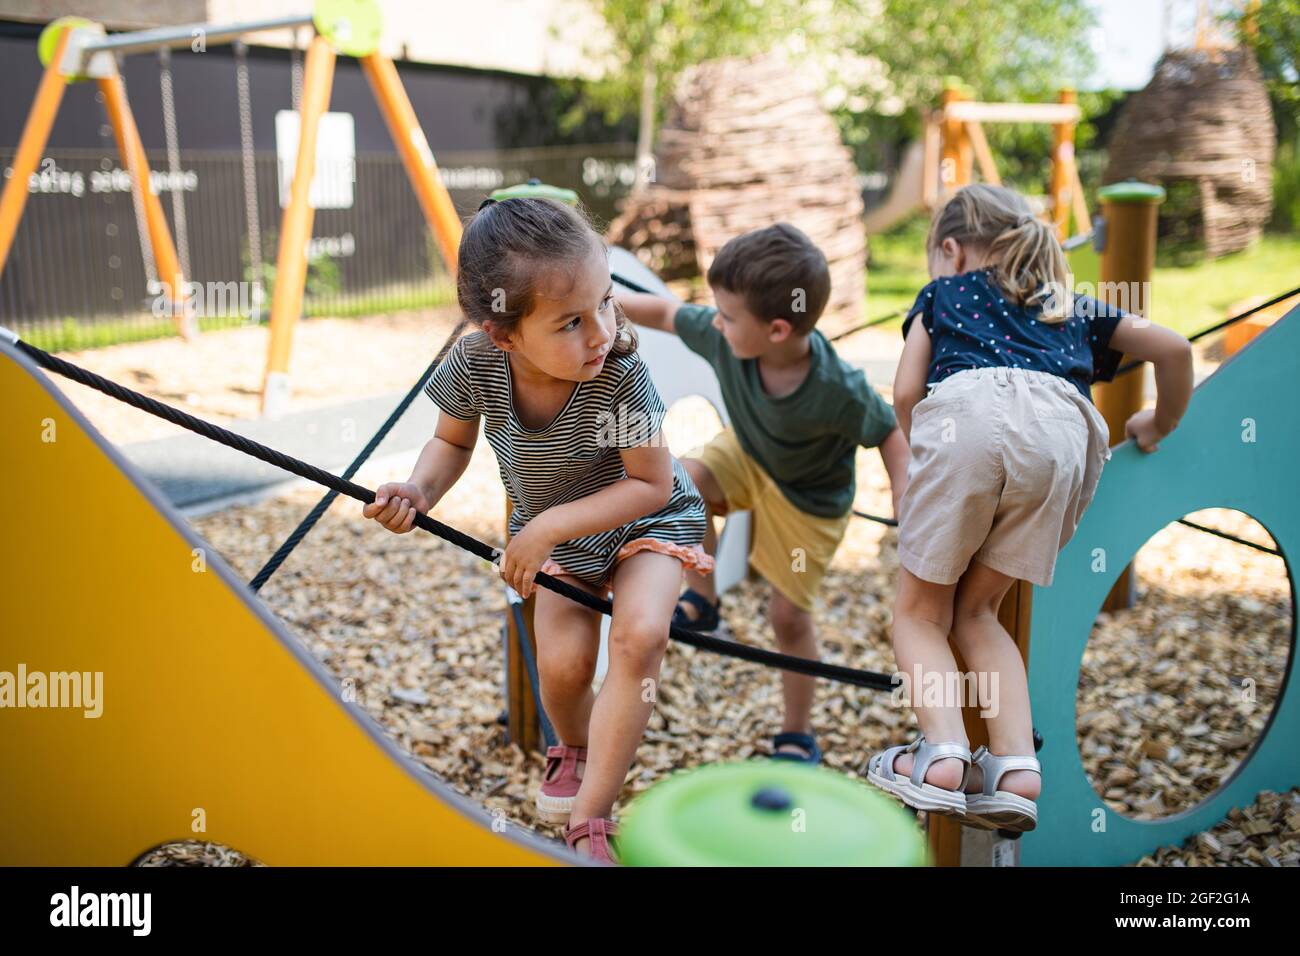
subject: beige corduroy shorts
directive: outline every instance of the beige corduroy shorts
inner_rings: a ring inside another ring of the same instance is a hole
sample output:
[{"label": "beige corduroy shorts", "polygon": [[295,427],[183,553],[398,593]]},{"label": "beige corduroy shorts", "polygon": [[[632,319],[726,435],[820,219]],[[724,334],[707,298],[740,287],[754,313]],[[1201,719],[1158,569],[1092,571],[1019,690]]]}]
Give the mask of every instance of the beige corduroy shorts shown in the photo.
[{"label": "beige corduroy shorts", "polygon": [[902,566],[922,580],[945,585],[956,583],[973,559],[997,571],[1044,587],[1051,584],[1057,555],[1071,537],[1094,494],[1102,469],[1110,456],[1107,424],[1095,407],[1069,380],[1046,372],[998,367],[959,371],[940,382],[913,409],[910,439],[912,455],[908,484],[899,512],[899,555]]}]

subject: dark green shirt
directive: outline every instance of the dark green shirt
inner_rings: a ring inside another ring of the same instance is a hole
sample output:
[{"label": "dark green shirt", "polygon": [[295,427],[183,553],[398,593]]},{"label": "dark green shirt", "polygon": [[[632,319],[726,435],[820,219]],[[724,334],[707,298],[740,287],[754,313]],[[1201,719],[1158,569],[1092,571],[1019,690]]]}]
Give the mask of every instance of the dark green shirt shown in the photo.
[{"label": "dark green shirt", "polygon": [[857,446],[876,447],[897,427],[893,410],[869,385],[863,372],[845,363],[820,331],[810,335],[811,364],[805,379],[793,393],[777,399],[767,394],[761,382],[757,359],[736,359],[722,334],[711,326],[716,308],[683,304],[676,313],[674,323],[677,334],[688,347],[709,362],[717,375],[732,427],[742,448],[763,467],[790,501],[801,510],[820,517],[841,517],[850,510],[855,494],[855,453]]}]

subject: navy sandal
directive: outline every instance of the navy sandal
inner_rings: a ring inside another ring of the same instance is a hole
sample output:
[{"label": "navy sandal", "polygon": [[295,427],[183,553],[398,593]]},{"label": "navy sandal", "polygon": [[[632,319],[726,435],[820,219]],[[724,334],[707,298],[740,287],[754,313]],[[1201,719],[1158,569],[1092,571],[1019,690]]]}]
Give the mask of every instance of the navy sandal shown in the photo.
[{"label": "navy sandal", "polygon": [[679,603],[684,602],[694,608],[699,616],[694,621],[678,606],[674,611],[672,621],[674,625],[691,630],[706,632],[711,632],[717,629],[720,623],[719,607],[721,602],[711,603],[699,593],[689,588],[679,596]]},{"label": "navy sandal", "polygon": [[[771,759],[786,760],[813,765],[821,763],[822,752],[817,743],[814,735],[794,732],[784,732],[774,735],[773,740],[774,752]],[[789,745],[799,747],[805,751],[805,756],[787,752],[779,752],[778,748]]]}]

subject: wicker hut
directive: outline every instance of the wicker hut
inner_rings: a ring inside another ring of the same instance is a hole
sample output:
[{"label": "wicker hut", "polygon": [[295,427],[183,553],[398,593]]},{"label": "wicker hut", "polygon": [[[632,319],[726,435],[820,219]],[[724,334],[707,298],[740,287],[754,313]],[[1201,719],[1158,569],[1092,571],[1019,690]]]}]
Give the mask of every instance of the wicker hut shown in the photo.
[{"label": "wicker hut", "polygon": [[859,321],[863,304],[866,250],[856,167],[830,115],[822,108],[812,87],[782,56],[766,54],[752,57],[715,60],[690,68],[680,80],[667,120],[660,131],[654,181],[643,191],[630,197],[609,231],[610,241],[634,250],[640,259],[667,279],[704,275],[721,245],[738,234],[784,220],[803,230],[824,251],[830,266],[833,292],[818,328],[829,333]]},{"label": "wicker hut", "polygon": [[1170,194],[1161,212],[1162,239],[1203,243],[1206,256],[1212,259],[1244,248],[1257,238],[1272,212],[1271,169],[1276,143],[1270,103],[1253,54],[1244,47],[1170,51],[1161,58],[1149,85],[1126,102],[1111,138],[1105,182],[1135,179],[1162,184]]}]

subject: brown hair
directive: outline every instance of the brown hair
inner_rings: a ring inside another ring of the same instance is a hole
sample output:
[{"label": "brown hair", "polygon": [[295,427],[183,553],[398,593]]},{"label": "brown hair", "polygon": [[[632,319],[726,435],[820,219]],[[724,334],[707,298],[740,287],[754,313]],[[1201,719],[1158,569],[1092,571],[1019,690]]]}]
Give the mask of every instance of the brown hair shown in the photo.
[{"label": "brown hair", "polygon": [[778,318],[788,320],[798,335],[811,332],[830,298],[830,276],[826,258],[818,247],[801,231],[788,223],[779,223],[732,238],[720,250],[709,268],[707,279],[711,285],[742,296],[748,309],[755,317],[769,322]]},{"label": "brown hair", "polygon": [[1053,323],[1063,322],[1069,313],[1071,280],[1063,251],[1052,226],[1037,218],[1024,198],[1010,189],[981,183],[962,187],[934,215],[927,240],[927,252],[933,252],[948,237],[965,246],[982,251],[990,261],[994,278],[1009,299],[1021,306],[1043,306],[1043,321]]},{"label": "brown hair", "polygon": [[[458,251],[457,297],[466,318],[481,328],[489,319],[495,329],[509,335],[535,307],[539,283],[549,273],[564,272],[584,261],[594,247],[605,248],[584,210],[550,200],[537,198],[512,198],[485,202],[465,227]],[[618,356],[636,351],[637,338],[621,308],[615,303],[617,322],[612,352]]]}]

